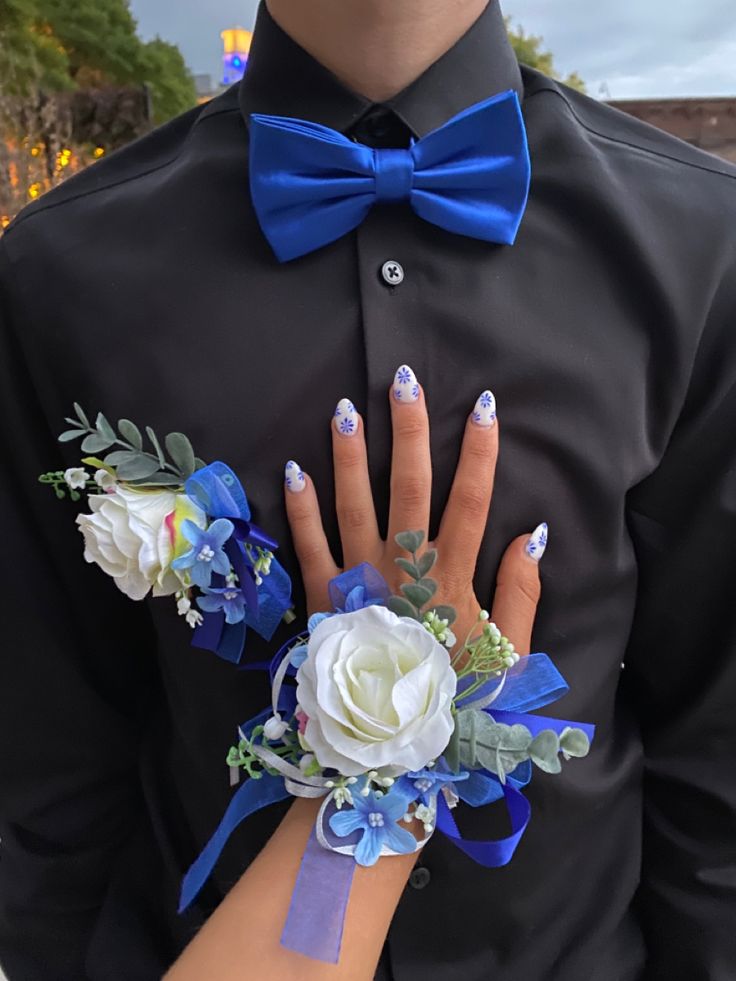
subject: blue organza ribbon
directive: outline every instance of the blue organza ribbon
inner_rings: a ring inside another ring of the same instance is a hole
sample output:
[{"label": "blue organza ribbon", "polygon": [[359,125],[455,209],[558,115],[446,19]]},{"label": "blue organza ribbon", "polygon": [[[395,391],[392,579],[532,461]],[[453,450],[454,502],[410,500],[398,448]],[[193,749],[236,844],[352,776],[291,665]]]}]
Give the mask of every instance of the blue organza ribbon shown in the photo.
[{"label": "blue organza ribbon", "polygon": [[[283,567],[274,559],[269,573],[257,587],[252,564],[248,556],[246,545],[272,551],[278,548],[277,542],[250,521],[251,513],[245,492],[236,474],[223,462],[217,461],[193,473],[185,485],[185,493],[213,519],[227,518],[234,524],[234,533],[225,545],[225,551],[238,578],[238,585],[244,595],[246,610],[243,622],[228,624],[222,611],[203,613],[203,623],[195,629],[192,641],[193,646],[213,651],[228,662],[239,663],[244,649],[247,626],[252,628],[266,640],[270,640],[286,612],[291,607],[291,581]],[[222,577],[213,577],[213,581],[223,581]]]},{"label": "blue organza ribbon", "polygon": [[250,117],[250,179],[252,199],[261,228],[280,262],[288,261],[326,245],[356,228],[376,203],[407,203],[419,217],[450,232],[494,243],[512,244],[525,211],[530,179],[530,163],[525,128],[517,94],[508,90],[466,109],[439,128],[415,141],[409,149],[374,149],[355,142],[326,126],[293,118],[255,114]]}]

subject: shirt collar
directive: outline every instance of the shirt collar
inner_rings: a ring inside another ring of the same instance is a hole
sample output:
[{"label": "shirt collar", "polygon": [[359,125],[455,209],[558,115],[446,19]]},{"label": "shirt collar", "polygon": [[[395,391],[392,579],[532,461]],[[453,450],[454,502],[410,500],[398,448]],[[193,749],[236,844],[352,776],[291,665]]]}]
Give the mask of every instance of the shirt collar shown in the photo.
[{"label": "shirt collar", "polygon": [[[261,3],[259,10],[246,72],[239,88],[239,103],[246,120],[253,112],[306,119],[345,132],[375,105],[368,99],[350,90],[286,34],[270,16],[265,3]],[[465,108],[500,92],[513,89],[521,96],[523,92],[521,72],[507,36],[498,0],[490,0],[483,13],[460,40],[412,84],[385,104],[419,137],[439,127]]]}]

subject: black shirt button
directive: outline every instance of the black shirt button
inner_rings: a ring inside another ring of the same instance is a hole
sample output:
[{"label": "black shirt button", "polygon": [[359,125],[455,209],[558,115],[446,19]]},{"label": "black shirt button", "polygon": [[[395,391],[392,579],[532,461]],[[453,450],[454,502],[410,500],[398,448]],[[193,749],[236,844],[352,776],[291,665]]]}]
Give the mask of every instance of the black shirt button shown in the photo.
[{"label": "black shirt button", "polygon": [[389,260],[384,262],[381,268],[381,275],[385,283],[390,286],[398,286],[404,279],[404,270],[400,263],[394,260]]},{"label": "black shirt button", "polygon": [[431,882],[431,874],[428,868],[421,866],[414,868],[409,877],[409,884],[413,889],[418,890],[424,889]]}]

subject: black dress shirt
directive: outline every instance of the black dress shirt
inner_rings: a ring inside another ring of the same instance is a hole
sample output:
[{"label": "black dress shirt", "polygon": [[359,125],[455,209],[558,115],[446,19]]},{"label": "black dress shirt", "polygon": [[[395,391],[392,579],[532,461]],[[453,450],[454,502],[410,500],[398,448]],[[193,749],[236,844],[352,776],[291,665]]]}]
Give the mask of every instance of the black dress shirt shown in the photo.
[{"label": "black dress shirt", "polygon": [[[533,820],[509,867],[481,869],[437,834],[425,849],[394,917],[380,974],[401,981],[732,981],[736,974],[736,783],[734,775],[736,605],[733,568],[736,534],[736,173],[733,167],[515,63],[495,0],[467,34],[411,87],[381,108],[348,91],[283,33],[262,8],[245,81],[65,183],[23,211],[0,241],[4,585],[0,776],[0,959],[12,981],[156,981],[269,837],[285,807],[269,808],[238,829],[195,909],[180,918],[175,911],[180,877],[215,828],[231,795],[224,759],[236,726],[267,704],[267,681],[195,648],[172,600],[132,603],[98,568],[84,563],[74,507],[35,482],[37,473],[77,463],[76,446],[54,441],[75,399],[91,410],[189,434],[202,458],[226,460],[242,477],[258,523],[279,538],[283,563],[298,577],[282,504],[282,464],[293,456],[312,474],[327,511],[328,534],[335,548],[329,422],[337,399],[349,395],[365,416],[379,520],[386,523],[390,428],[386,389],[398,364],[411,363],[428,394],[435,470],[432,519],[436,524],[446,498],[466,417],[479,391],[490,386],[498,397],[502,445],[492,512],[477,571],[477,595],[490,599],[499,558],[510,539],[546,520],[551,528],[533,649],[549,652],[572,687],[549,713],[598,725],[593,752],[552,778],[538,772],[529,789]],[[375,145],[407,145],[471,104],[511,87],[521,96],[534,168],[529,205],[515,246],[501,247],[454,235],[420,221],[404,204],[377,207],[355,233],[287,265],[277,263],[256,221],[248,191],[248,114],[255,111],[308,118]],[[504,834],[503,807],[461,813],[466,838]],[[387,259],[402,264],[404,281],[391,286],[380,275]],[[251,636],[248,651],[258,661],[274,648]]]}]

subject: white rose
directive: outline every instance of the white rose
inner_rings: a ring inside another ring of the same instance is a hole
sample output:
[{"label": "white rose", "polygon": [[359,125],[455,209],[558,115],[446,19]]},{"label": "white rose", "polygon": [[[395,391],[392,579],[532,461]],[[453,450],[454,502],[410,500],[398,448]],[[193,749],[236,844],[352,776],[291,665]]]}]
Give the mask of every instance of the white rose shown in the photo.
[{"label": "white rose", "polygon": [[444,752],[454,727],[451,708],[456,689],[456,676],[447,650],[416,620],[398,617],[383,606],[374,606],[322,620],[310,636],[307,658],[297,671],[297,699],[307,718],[305,739],[322,767],[333,768],[347,777],[388,766],[395,775],[421,768]]},{"label": "white rose", "polygon": [[134,600],[143,599],[152,587],[154,596],[170,595],[182,589],[182,581],[169,566],[175,556],[174,543],[175,531],[173,522],[166,519],[176,511],[178,525],[184,516],[203,527],[207,524],[204,512],[187,497],[169,490],[141,491],[117,485],[113,493],[88,497],[92,514],[80,514],[76,519],[85,540],[85,560],[98,565],[113,578],[121,591]]}]

